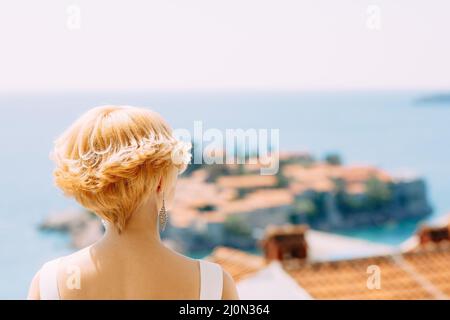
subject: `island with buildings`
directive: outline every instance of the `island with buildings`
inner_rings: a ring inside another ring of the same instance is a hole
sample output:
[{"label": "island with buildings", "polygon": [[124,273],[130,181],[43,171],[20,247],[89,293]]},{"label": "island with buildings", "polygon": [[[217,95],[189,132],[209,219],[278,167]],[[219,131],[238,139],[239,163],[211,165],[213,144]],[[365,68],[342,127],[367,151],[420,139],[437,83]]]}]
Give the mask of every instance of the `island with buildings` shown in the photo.
[{"label": "island with buildings", "polygon": [[[170,211],[170,222],[162,236],[166,244],[179,252],[209,260],[219,264],[234,278],[241,299],[450,299],[450,213],[438,224],[422,224],[412,237],[397,247],[339,235],[333,231],[384,224],[391,221],[398,222],[404,219],[422,219],[431,213],[423,178],[396,177],[373,166],[343,165],[338,156],[330,156],[319,162],[307,154],[282,155],[278,174],[270,176],[259,175],[259,165],[193,165],[179,180],[173,206]],[[104,231],[102,224],[93,213],[75,210],[52,215],[41,224],[41,228],[70,233],[73,248],[83,248],[100,238]]]},{"label": "island with buildings", "polygon": [[[169,213],[169,224],[162,236],[181,252],[199,254],[209,252],[217,246],[226,246],[251,251],[257,249],[267,226],[272,225],[307,225],[312,229],[331,232],[362,227],[382,225],[391,222],[398,222],[404,219],[422,219],[430,214],[432,210],[427,198],[426,186],[423,179],[415,177],[396,177],[378,168],[371,166],[344,165],[338,155],[330,155],[321,160],[314,159],[312,155],[305,153],[281,154],[279,172],[274,175],[260,175],[260,164],[233,164],[191,165],[178,182],[176,194],[173,205]],[[71,233],[73,246],[79,248],[91,243],[101,236],[103,227],[93,214],[72,212],[50,216],[42,225],[42,229],[56,229]]]},{"label": "island with buildings", "polygon": [[260,166],[247,164],[222,164],[194,166],[179,180],[175,202],[170,214],[170,226],[167,231],[167,236],[187,252],[211,248],[221,245],[250,250],[256,247],[267,225],[306,224],[314,229],[332,232],[370,226],[376,226],[408,219],[422,219],[430,214],[432,210],[427,198],[426,184],[423,179],[416,177],[397,177],[373,166],[343,165],[338,155],[329,155],[323,160],[316,160],[309,154],[299,153],[281,155],[279,172],[275,175],[260,175]]}]

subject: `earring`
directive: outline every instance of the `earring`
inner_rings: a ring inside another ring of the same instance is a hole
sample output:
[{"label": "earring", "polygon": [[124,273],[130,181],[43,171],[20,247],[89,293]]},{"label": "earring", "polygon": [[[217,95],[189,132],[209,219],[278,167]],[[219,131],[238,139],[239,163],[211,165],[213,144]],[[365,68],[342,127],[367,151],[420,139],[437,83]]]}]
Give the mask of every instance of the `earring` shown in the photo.
[{"label": "earring", "polygon": [[163,193],[163,199],[162,206],[159,213],[159,225],[160,231],[164,231],[165,229],[166,224],[168,219],[166,210],[165,206],[164,195]]},{"label": "earring", "polygon": [[102,223],[104,229],[106,230],[107,226],[107,224],[105,220],[103,219],[101,219],[101,223]]}]

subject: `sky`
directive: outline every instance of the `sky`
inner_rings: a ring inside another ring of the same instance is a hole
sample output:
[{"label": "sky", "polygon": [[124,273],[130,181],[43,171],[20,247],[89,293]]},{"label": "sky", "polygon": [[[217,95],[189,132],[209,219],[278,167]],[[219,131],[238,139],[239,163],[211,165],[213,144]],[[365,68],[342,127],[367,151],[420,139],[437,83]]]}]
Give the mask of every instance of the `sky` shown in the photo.
[{"label": "sky", "polygon": [[450,18],[450,1],[444,0],[309,0],[163,0],[159,1],[143,0],[71,0],[43,0],[37,1],[16,0],[0,3],[0,93],[115,90],[238,90],[242,89],[269,90],[297,90],[422,89],[450,89]]}]

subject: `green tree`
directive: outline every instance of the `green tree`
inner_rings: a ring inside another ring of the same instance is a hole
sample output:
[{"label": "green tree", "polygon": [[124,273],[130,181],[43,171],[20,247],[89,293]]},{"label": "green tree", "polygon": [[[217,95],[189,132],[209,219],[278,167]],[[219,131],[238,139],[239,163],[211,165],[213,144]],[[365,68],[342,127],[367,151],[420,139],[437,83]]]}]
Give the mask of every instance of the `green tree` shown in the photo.
[{"label": "green tree", "polygon": [[289,186],[289,179],[283,174],[282,170],[279,170],[276,175],[276,187],[279,188],[285,188]]},{"label": "green tree", "polygon": [[377,210],[381,208],[391,201],[392,197],[392,193],[390,188],[388,184],[376,178],[370,178],[366,183],[367,192],[366,192],[368,204],[369,208],[373,210]]},{"label": "green tree", "polygon": [[312,215],[316,213],[317,209],[315,204],[312,200],[308,199],[300,199],[295,202],[294,207],[295,212],[299,213],[300,214]]},{"label": "green tree", "polygon": [[251,236],[251,230],[249,226],[244,221],[240,216],[236,215],[231,215],[226,218],[226,219],[224,223],[224,228],[226,232],[232,235],[238,236],[247,237]]},{"label": "green tree", "polygon": [[335,153],[330,153],[325,156],[325,162],[331,165],[342,165],[342,160],[340,155]]}]

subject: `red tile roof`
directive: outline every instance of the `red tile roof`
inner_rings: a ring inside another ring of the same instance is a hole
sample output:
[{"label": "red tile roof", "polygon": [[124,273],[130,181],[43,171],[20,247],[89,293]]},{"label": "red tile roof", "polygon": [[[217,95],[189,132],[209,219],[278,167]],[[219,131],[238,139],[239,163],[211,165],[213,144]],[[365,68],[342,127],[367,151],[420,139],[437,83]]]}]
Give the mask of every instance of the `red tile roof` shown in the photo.
[{"label": "red tile roof", "polygon": [[225,176],[218,178],[217,183],[218,186],[228,188],[255,188],[268,187],[272,187],[276,185],[277,181],[276,177],[267,175],[268,176],[258,175],[243,175],[241,176]]},{"label": "red tile roof", "polygon": [[217,247],[207,259],[213,262],[220,264],[233,278],[237,282],[249,276],[262,269],[266,264],[264,258],[253,254],[249,254],[237,249],[227,248],[229,247]]},{"label": "red tile roof", "polygon": [[[432,246],[404,254],[326,262],[311,263],[305,260],[291,260],[283,263],[286,272],[304,289],[313,297],[319,299],[450,299],[450,243]],[[212,253],[209,259],[220,264],[238,281],[264,268],[265,264],[261,257],[250,254],[234,249],[221,248]],[[373,265],[379,267],[381,278],[380,289],[369,289],[367,285],[368,275],[368,267]]]},{"label": "red tile roof", "polygon": [[323,192],[330,191],[335,188],[335,179],[341,179],[346,182],[347,186],[348,192],[356,194],[365,192],[365,183],[372,178],[375,178],[384,182],[389,182],[393,180],[388,174],[381,170],[370,166],[336,166],[323,163],[319,163],[309,166],[303,166],[298,164],[286,165],[283,171],[284,175],[293,179],[294,181],[291,185],[291,190],[295,193],[301,193],[307,190],[313,190]]}]

